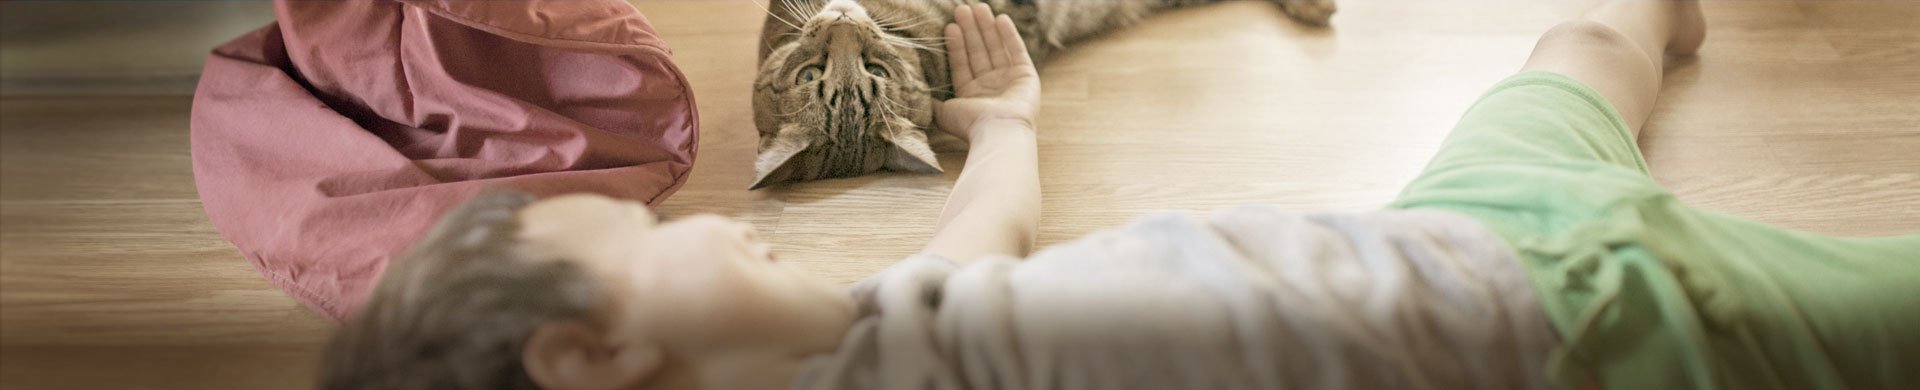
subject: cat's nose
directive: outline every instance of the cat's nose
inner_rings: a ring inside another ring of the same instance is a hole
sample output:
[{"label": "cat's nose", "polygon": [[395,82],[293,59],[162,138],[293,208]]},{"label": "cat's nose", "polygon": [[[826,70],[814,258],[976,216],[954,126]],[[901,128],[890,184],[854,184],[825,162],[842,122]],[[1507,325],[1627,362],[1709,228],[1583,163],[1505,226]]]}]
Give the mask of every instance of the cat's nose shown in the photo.
[{"label": "cat's nose", "polygon": [[837,18],[843,19],[853,16],[865,14],[865,10],[852,0],[832,0],[824,7],[822,12],[831,15],[837,14]]}]

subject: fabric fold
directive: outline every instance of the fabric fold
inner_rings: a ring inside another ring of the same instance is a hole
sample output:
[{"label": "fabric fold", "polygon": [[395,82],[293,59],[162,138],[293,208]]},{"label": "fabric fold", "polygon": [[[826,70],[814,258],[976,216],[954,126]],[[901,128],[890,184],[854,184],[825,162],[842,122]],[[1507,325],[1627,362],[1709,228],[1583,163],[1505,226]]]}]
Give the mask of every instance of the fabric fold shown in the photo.
[{"label": "fabric fold", "polygon": [[590,192],[659,204],[688,178],[697,149],[698,121],[691,87],[646,19],[628,3],[614,0],[456,2],[452,1],[276,2],[277,21],[215,49],[209,56],[193,104],[191,141],[196,184],[210,221],[273,283],[312,309],[338,321],[358,307],[391,257],[404,249],[446,209],[487,188],[504,187],[540,194]]}]

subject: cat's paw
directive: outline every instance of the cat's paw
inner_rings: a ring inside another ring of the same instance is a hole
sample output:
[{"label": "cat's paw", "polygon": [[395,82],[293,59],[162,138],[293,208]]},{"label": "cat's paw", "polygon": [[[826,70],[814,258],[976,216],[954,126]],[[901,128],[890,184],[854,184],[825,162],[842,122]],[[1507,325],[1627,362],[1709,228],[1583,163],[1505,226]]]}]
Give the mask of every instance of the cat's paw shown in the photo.
[{"label": "cat's paw", "polygon": [[1325,26],[1329,24],[1332,16],[1337,10],[1334,0],[1279,0],[1280,5],[1283,11],[1293,18],[1303,23],[1315,26]]}]

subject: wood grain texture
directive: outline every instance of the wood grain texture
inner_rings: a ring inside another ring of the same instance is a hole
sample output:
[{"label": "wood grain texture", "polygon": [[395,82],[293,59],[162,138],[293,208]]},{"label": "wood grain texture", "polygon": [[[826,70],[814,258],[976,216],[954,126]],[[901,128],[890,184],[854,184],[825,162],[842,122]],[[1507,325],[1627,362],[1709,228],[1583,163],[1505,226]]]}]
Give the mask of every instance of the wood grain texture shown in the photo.
[{"label": "wood grain texture", "polygon": [[271,1],[148,0],[107,5],[90,2],[47,1],[0,1],[0,96],[22,96],[188,94],[194,89],[203,59],[210,49],[243,33],[257,29],[274,19]]},{"label": "wood grain texture", "polygon": [[[1270,203],[1297,210],[1368,210],[1388,203],[1434,153],[1450,126],[1480,92],[1517,69],[1540,32],[1583,9],[1592,1],[1479,0],[1438,2],[1343,0],[1332,31],[1295,26],[1266,2],[1240,2],[1175,11],[1063,53],[1043,69],[1046,90],[1040,140],[1045,198],[1040,241],[1058,243],[1162,209],[1197,214],[1245,203]],[[194,191],[187,151],[188,96],[10,96],[0,104],[0,389],[130,389],[306,388],[330,325],[273,288],[207,223]],[[1797,229],[1840,235],[1874,236],[1920,233],[1920,46],[1920,2],[1755,0],[1706,3],[1712,33],[1699,58],[1675,66],[1641,143],[1658,180],[1691,205]],[[671,217],[713,212],[755,223],[786,260],[838,281],[851,282],[914,252],[925,240],[964,157],[964,145],[939,139],[944,175],[887,174],[748,192],[755,137],[747,100],[761,9],[746,1],[644,1],[635,3],[675,48],[675,59],[694,84],[704,122],[699,159],[691,181],[658,211]]]}]

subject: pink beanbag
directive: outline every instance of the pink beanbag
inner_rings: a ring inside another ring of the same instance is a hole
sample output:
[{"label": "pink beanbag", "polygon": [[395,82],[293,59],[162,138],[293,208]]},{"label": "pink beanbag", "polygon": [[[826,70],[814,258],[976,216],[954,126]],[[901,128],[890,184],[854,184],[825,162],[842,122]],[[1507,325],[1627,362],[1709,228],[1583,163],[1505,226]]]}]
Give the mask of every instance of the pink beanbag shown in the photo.
[{"label": "pink beanbag", "polygon": [[209,57],[192,105],[191,148],[197,188],[211,222],[272,282],[309,307],[338,321],[360,305],[391,257],[404,250],[446,210],[486,188],[511,188],[538,194],[593,192],[657,204],[684,183],[695,159],[698,122],[691,88],[669,57],[669,50],[638,10],[621,0],[493,1],[405,0],[356,2],[277,1],[277,22],[216,48]]}]

